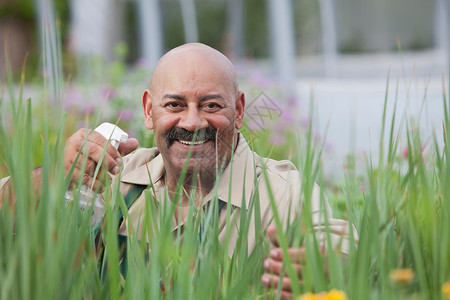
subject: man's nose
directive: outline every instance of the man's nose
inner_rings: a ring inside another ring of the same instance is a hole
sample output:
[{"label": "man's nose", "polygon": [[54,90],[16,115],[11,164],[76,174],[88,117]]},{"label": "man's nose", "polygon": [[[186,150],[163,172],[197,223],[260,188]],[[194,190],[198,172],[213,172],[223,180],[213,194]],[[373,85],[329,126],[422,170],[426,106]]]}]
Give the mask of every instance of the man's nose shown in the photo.
[{"label": "man's nose", "polygon": [[208,127],[208,123],[206,119],[203,117],[201,113],[197,107],[188,107],[181,118],[179,122],[178,127],[183,128],[192,132],[199,129]]}]

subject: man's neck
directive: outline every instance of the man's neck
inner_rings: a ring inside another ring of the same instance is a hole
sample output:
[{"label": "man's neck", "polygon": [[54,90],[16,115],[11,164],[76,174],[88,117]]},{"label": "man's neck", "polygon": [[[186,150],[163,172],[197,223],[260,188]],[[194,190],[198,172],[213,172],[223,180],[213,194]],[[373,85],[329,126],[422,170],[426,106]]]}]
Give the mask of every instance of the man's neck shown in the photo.
[{"label": "man's neck", "polygon": [[[195,200],[196,205],[213,189],[215,182],[215,176],[211,176],[211,174],[205,174],[203,177],[198,174],[186,174],[184,182],[181,187],[182,206],[187,206],[189,203],[188,194],[191,198],[193,196]],[[180,174],[171,174],[165,173],[164,178],[169,194],[170,198],[173,200],[179,183]]]}]

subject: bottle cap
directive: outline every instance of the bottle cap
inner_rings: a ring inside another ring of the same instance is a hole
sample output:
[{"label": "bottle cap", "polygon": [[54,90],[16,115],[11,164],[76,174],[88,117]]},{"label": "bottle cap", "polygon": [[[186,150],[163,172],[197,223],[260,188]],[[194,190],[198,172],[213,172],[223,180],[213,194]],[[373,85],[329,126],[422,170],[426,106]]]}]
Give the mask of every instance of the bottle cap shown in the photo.
[{"label": "bottle cap", "polygon": [[127,142],[128,138],[128,134],[121,129],[115,125],[110,123],[105,122],[98,126],[95,130],[97,132],[101,134],[108,140],[110,140],[110,144],[116,149],[118,149],[120,143],[122,143]]}]

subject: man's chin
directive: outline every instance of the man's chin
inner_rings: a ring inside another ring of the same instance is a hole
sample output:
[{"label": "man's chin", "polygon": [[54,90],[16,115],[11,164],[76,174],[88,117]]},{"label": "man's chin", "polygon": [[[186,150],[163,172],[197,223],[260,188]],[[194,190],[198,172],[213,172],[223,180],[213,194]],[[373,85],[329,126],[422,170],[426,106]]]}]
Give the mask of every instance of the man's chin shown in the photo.
[{"label": "man's chin", "polygon": [[[187,161],[187,167],[186,169],[188,173],[193,174],[198,174],[202,176],[205,174],[209,174],[210,175],[215,176],[215,173],[216,165],[215,161],[206,160],[203,158],[199,158],[191,157],[189,161],[188,163]],[[183,169],[186,164],[186,160],[181,167]]]},{"label": "man's chin", "polygon": [[[220,169],[224,167],[225,163],[224,159],[220,159],[216,162],[216,149],[213,141],[211,140],[201,145],[202,149],[197,148],[197,149],[186,147],[188,149],[183,149],[184,145],[180,142],[176,142],[169,148],[165,157],[167,162],[166,166],[171,165],[178,174],[181,174],[187,163],[186,171],[190,174],[195,176],[199,175],[202,177],[207,176],[216,177],[216,168]],[[187,156],[191,156],[188,161]]]}]

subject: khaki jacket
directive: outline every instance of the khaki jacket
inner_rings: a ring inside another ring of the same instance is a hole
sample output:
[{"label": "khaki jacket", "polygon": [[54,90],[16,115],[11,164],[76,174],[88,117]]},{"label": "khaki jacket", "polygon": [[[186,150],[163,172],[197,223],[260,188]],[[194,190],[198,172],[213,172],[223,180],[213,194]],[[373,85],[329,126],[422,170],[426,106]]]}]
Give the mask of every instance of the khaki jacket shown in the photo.
[{"label": "khaki jacket", "polygon": [[[250,149],[244,138],[240,135],[239,141],[233,158],[223,172],[216,190],[211,191],[202,202],[204,206],[217,194],[218,199],[232,205],[231,214],[231,235],[228,252],[229,256],[233,254],[238,236],[240,215],[242,209],[248,209],[252,200],[255,193],[259,193],[261,225],[264,230],[273,220],[273,213],[271,208],[268,188],[264,174],[266,172],[279,214],[285,225],[297,213],[302,213],[303,202],[301,192],[301,181],[299,173],[290,161],[278,161],[260,157]],[[162,157],[156,148],[140,149],[135,153],[124,157],[124,166],[121,176],[120,190],[124,197],[129,192],[133,185],[153,185],[156,195],[153,195],[158,205],[167,200],[163,200],[164,190],[164,166]],[[349,248],[348,239],[348,225],[346,221],[333,219],[331,209],[327,202],[323,205],[324,209],[320,210],[320,190],[315,184],[312,197],[312,217],[314,229],[324,239],[323,231],[327,222],[334,245],[339,245],[341,252],[347,253]],[[129,209],[129,218],[119,227],[119,233],[127,235],[127,226],[132,226],[132,232],[140,231],[143,226],[142,222],[145,203],[145,193],[142,193]],[[226,219],[227,211],[224,207],[219,214],[219,240],[224,244],[226,232]],[[248,248],[250,253],[255,246],[255,230],[254,213],[248,231]],[[174,216],[172,231],[178,227]],[[328,217],[326,223],[323,213],[325,209]],[[231,177],[231,191],[229,195],[229,185]],[[245,207],[241,204],[244,196]]]}]

